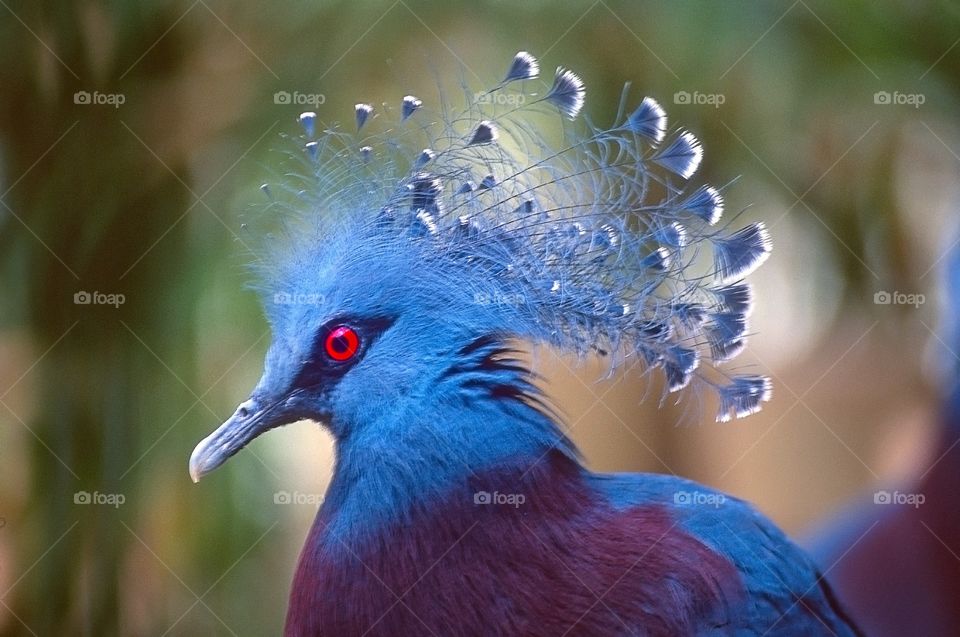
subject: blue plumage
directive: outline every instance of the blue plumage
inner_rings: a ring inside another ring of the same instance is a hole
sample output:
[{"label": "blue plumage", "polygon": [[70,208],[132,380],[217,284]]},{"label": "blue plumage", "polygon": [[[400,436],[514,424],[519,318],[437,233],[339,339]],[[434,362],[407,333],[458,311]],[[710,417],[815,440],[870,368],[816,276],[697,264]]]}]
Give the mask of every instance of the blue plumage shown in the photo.
[{"label": "blue plumage", "polygon": [[422,100],[412,95],[407,95],[402,99],[401,114],[401,119],[405,120],[411,116],[414,112],[422,106]]},{"label": "blue plumage", "polygon": [[562,113],[571,119],[576,118],[583,106],[585,97],[585,89],[581,78],[571,71],[558,66],[554,79],[553,85],[544,99],[552,104]]},{"label": "blue plumage", "polygon": [[[756,634],[773,627],[778,634],[808,635],[826,625],[836,635],[854,634],[810,563],[773,526],[742,503],[691,509],[684,498],[692,492],[714,503],[722,495],[670,476],[604,476],[585,470],[529,368],[510,346],[514,340],[543,344],[581,356],[604,355],[613,369],[635,361],[662,372],[666,394],[695,384],[716,390],[719,422],[755,413],[772,394],[769,378],[729,374],[719,366],[743,349],[753,297],[745,278],[769,255],[770,242],[762,223],[732,231],[718,224],[724,203],[717,189],[691,181],[702,158],[701,144],[689,131],[669,130],[663,109],[651,97],[607,128],[566,123],[583,109],[586,88],[578,75],[560,67],[546,90],[537,92],[538,60],[523,51],[515,56],[500,84],[485,92],[465,91],[467,107],[457,112],[408,94],[397,112],[356,104],[356,133],[336,127],[318,130],[313,112],[299,116],[305,135],[282,180],[270,188],[266,217],[277,229],[264,235],[256,266],[273,339],[259,384],[231,418],[196,447],[189,463],[194,480],[214,469],[264,431],[306,417],[325,423],[336,439],[337,463],[330,488],[300,558],[287,621],[287,635],[409,634],[423,626],[443,635]],[[521,507],[484,508],[492,494],[506,494]],[[411,593],[402,606],[388,593],[394,589]],[[598,606],[594,589],[605,591],[606,603]]]},{"label": "blue plumage", "polygon": [[[400,112],[401,127],[386,122],[386,130],[356,137],[332,128],[313,140],[314,114],[302,115],[309,165],[299,167],[304,181],[295,187],[305,195],[283,214],[336,209],[336,219],[310,218],[317,227],[293,237],[279,249],[297,254],[333,249],[321,237],[336,237],[347,224],[357,258],[365,251],[408,253],[419,288],[444,285],[453,277],[468,300],[478,293],[528,299],[527,303],[506,308],[463,308],[495,328],[578,353],[608,351],[613,367],[639,356],[655,367],[671,364],[671,351],[692,350],[708,364],[731,360],[743,347],[751,296],[742,294],[735,308],[724,307],[724,285],[749,275],[770,253],[770,241],[762,224],[751,224],[735,232],[713,228],[724,209],[719,191],[706,184],[688,184],[702,158],[701,143],[687,130],[667,135],[666,113],[649,97],[623,121],[609,128],[567,128],[563,142],[555,143],[531,121],[546,105],[574,118],[584,104],[583,80],[560,67],[549,90],[541,97],[534,96],[503,112],[479,102],[463,113],[415,114],[424,107],[421,99],[406,95]],[[668,390],[688,386],[690,379],[676,376],[699,371],[698,381],[731,395],[742,387],[711,368],[673,364],[666,372]],[[506,91],[534,77],[540,66],[529,53],[517,54],[503,82],[491,92]],[[304,273],[299,260],[270,274],[268,287],[297,286]],[[714,269],[702,268],[694,253],[707,245],[714,251]],[[670,326],[670,334],[650,338],[645,327],[654,322]],[[357,126],[361,129],[372,115],[372,106],[357,104]],[[770,397],[768,392],[741,396],[747,402]],[[687,320],[692,305],[707,322]],[[422,244],[412,238],[431,237],[432,243]]]},{"label": "blue plumage", "polygon": [[721,218],[724,207],[724,200],[718,191],[711,186],[705,185],[698,188],[685,200],[679,205],[680,209],[688,212],[698,217],[709,225],[714,225]]},{"label": "blue plumage", "polygon": [[[373,108],[371,105],[363,103],[359,103],[355,105],[355,113],[357,130],[360,130],[364,125],[373,112]],[[308,134],[312,136],[311,130],[313,126],[308,126],[304,128]],[[311,121],[309,117],[307,121]]]},{"label": "blue plumage", "polygon": [[517,80],[534,79],[538,77],[539,73],[539,63],[537,59],[529,53],[521,51],[517,53],[503,81],[503,84]]},{"label": "blue plumage", "polygon": [[627,125],[632,131],[645,137],[655,144],[659,144],[665,135],[667,127],[667,119],[665,111],[653,98],[645,97],[638,108],[628,118]]}]

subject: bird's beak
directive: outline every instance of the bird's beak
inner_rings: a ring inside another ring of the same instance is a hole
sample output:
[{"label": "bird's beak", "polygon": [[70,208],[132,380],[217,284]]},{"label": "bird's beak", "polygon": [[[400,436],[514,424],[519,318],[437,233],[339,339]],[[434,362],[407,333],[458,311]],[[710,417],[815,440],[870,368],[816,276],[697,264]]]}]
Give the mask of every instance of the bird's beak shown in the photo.
[{"label": "bird's beak", "polygon": [[239,406],[232,416],[212,433],[198,443],[191,455],[189,462],[189,472],[193,482],[198,482],[201,477],[220,466],[260,434],[270,429],[296,419],[285,417],[280,403],[266,403],[251,397]]}]

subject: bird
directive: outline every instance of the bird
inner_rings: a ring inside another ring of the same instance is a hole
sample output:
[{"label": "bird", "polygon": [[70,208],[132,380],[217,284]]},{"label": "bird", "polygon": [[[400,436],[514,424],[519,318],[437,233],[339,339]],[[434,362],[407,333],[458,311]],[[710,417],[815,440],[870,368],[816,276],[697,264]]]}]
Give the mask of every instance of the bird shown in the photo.
[{"label": "bird", "polygon": [[828,580],[860,626],[877,637],[919,634],[931,637],[954,636],[960,623],[960,608],[952,601],[960,598],[960,562],[956,558],[956,547],[960,545],[960,518],[955,499],[960,487],[960,367],[955,353],[960,343],[960,254],[956,230],[948,240],[952,242],[942,269],[943,304],[941,312],[939,335],[933,335],[932,342],[939,354],[937,363],[943,386],[939,402],[929,416],[936,427],[933,447],[910,477],[868,493],[858,495],[801,539],[814,559],[827,573]]},{"label": "bird", "polygon": [[289,598],[284,635],[840,635],[859,634],[810,559],[749,503],[674,475],[592,472],[569,437],[527,348],[548,347],[577,361],[603,359],[611,374],[629,364],[648,371],[663,400],[710,391],[716,396],[718,422],[755,414],[772,395],[771,380],[760,374],[732,374],[722,366],[743,351],[754,294],[746,277],[769,257],[772,242],[762,221],[737,228],[722,220],[725,190],[695,180],[703,154],[701,143],[689,130],[669,127],[663,106],[648,96],[631,109],[627,83],[613,125],[597,127],[581,115],[587,94],[582,76],[562,66],[546,81],[535,56],[523,50],[514,56],[500,82],[476,92],[462,81],[463,107],[440,89],[436,104],[411,94],[394,103],[357,102],[352,123],[327,125],[313,110],[297,117],[302,127],[275,183],[264,184],[267,200],[252,267],[272,335],[260,381],[231,417],[195,447],[188,466],[195,482],[268,430],[302,419],[315,420],[332,433],[336,454],[333,476],[299,557]]}]

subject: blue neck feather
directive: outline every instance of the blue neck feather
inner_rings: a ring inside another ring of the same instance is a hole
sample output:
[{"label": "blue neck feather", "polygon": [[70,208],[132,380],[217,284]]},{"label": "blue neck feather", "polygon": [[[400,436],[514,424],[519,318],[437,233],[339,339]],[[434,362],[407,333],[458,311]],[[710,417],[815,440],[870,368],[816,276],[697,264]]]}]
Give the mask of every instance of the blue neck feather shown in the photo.
[{"label": "blue neck feather", "polygon": [[417,508],[429,506],[436,498],[492,467],[511,462],[531,464],[555,448],[571,458],[578,459],[574,446],[558,428],[554,416],[531,381],[531,374],[498,339],[484,337],[462,349],[456,363],[449,366],[431,386],[429,397],[417,394],[380,412],[376,422],[348,428],[338,438],[334,477],[320,515],[327,516],[336,534],[370,533],[388,523],[395,524]]}]

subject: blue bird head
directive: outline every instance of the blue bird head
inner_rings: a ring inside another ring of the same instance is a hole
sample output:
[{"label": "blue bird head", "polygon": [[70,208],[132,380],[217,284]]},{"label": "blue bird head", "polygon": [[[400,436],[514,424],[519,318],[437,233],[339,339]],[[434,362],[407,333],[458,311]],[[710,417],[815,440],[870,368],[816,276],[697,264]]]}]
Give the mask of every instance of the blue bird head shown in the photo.
[{"label": "blue bird head", "polygon": [[354,130],[322,125],[314,112],[299,116],[304,132],[281,185],[263,186],[270,200],[265,213],[278,228],[265,237],[255,267],[273,338],[259,384],[228,420],[195,448],[189,465],[194,480],[218,466],[264,430],[307,417],[327,424],[338,438],[361,434],[443,404],[453,413],[512,393],[529,402],[537,394],[523,365],[509,355],[509,340],[544,344],[581,357],[596,354],[609,358],[611,369],[632,362],[663,372],[665,395],[699,382],[718,392],[718,421],[753,414],[770,395],[770,382],[765,376],[730,376],[719,367],[743,350],[753,291],[743,279],[767,258],[771,244],[762,223],[732,229],[720,223],[724,204],[720,189],[693,180],[702,157],[701,144],[690,132],[669,128],[663,108],[649,97],[627,113],[627,89],[613,126],[576,125],[585,97],[584,83],[574,72],[558,67],[551,83],[539,81],[539,63],[530,53],[517,53],[502,81],[482,93],[464,89],[466,108],[433,110],[417,96],[404,96],[398,110],[357,103]]}]

